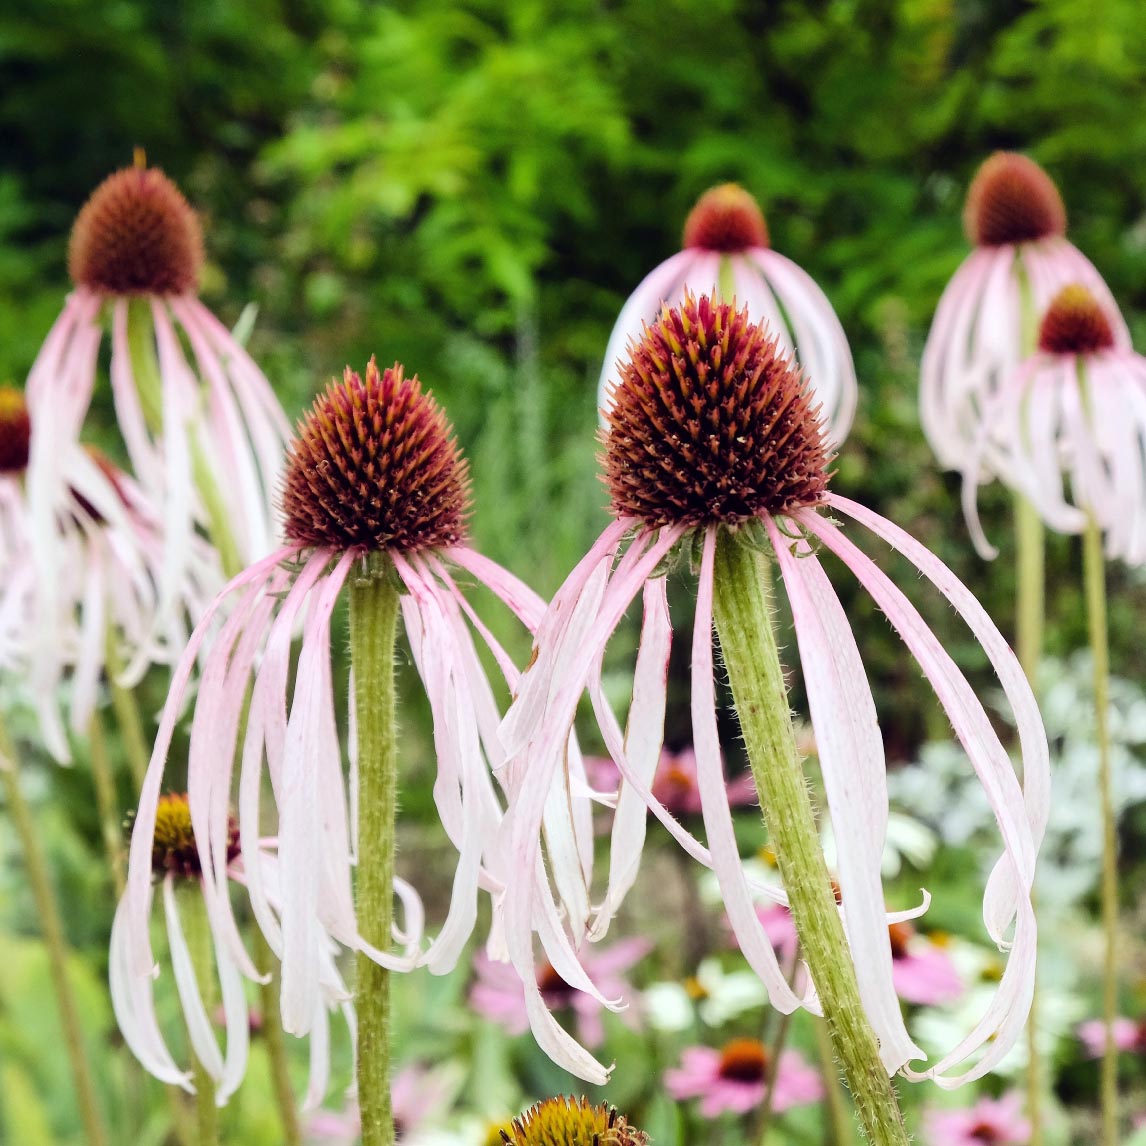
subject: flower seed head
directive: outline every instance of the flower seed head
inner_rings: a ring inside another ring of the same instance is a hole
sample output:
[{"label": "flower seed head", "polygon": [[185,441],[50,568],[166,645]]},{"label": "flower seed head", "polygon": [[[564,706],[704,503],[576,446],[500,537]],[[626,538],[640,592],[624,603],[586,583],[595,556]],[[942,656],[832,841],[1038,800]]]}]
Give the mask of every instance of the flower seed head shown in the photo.
[{"label": "flower seed head", "polygon": [[695,248],[726,253],[737,253],[755,247],[767,247],[769,243],[767,226],[761,209],[753,196],[737,184],[727,183],[712,188],[703,194],[690,212],[684,227],[683,246],[687,249]]},{"label": "flower seed head", "polygon": [[1039,350],[1053,354],[1089,354],[1114,347],[1114,334],[1109,318],[1091,292],[1082,285],[1072,284],[1063,288],[1052,300],[1040,323]]},{"label": "flower seed head", "polygon": [[328,547],[339,551],[396,549],[405,552],[456,545],[464,540],[469,506],[469,472],[443,411],[415,376],[407,379],[399,363],[381,373],[372,357],[364,379],[347,366],[342,382],[333,381],[300,423],[288,457],[283,497],[286,536],[298,545]]},{"label": "flower seed head", "polygon": [[69,245],[69,270],[73,283],[101,294],[163,296],[195,292],[204,257],[199,219],[182,194],[161,170],[140,165],[121,170],[104,180],[82,208],[74,224]]},{"label": "flower seed head", "polygon": [[591,1105],[586,1098],[559,1098],[547,1099],[535,1105],[513,1121],[509,1130],[500,1130],[502,1141],[509,1146],[644,1146],[649,1141],[646,1134],[630,1126],[625,1117],[606,1104]]},{"label": "flower seed head", "polygon": [[760,1041],[750,1038],[736,1038],[727,1043],[722,1050],[718,1071],[720,1078],[742,1082],[759,1082],[764,1081],[769,1062],[768,1051]]},{"label": "flower seed head", "polygon": [[[186,794],[169,793],[160,797],[157,807],[152,849],[152,872],[160,878],[168,874],[190,880],[198,879],[202,872],[192,824],[188,798]],[[239,836],[237,823],[231,818],[228,822],[227,858],[229,863],[239,855]]]},{"label": "flower seed head", "polygon": [[13,386],[0,386],[0,474],[17,475],[26,471],[30,456],[31,424],[23,391]]},{"label": "flower seed head", "polygon": [[679,309],[667,307],[630,350],[605,417],[603,465],[615,515],[636,517],[651,526],[721,522],[737,524],[764,513],[778,514],[818,502],[826,491],[828,454],[821,419],[800,372],[765,329],[749,321],[748,313],[706,297],[687,296]]},{"label": "flower seed head", "polygon": [[981,165],[969,189],[964,211],[965,229],[970,240],[979,247],[992,247],[1064,235],[1066,227],[1066,211],[1058,189],[1046,172],[1034,161],[1018,153],[1000,151],[993,154]]}]

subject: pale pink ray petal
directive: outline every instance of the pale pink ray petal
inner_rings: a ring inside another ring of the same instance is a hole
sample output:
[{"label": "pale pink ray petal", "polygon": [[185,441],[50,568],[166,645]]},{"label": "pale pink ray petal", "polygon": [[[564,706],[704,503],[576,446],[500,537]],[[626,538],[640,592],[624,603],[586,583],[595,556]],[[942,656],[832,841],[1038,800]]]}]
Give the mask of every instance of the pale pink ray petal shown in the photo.
[{"label": "pale pink ray petal", "polygon": [[86,547],[86,567],[83,574],[84,590],[80,610],[79,644],[72,672],[72,692],[70,710],[70,722],[73,733],[82,737],[88,734],[96,704],[107,633],[107,617],[106,554],[98,536],[88,536]]},{"label": "pale pink ray petal", "polygon": [[653,321],[663,302],[676,302],[690,268],[696,260],[696,250],[684,250],[672,256],[651,271],[637,287],[622,308],[607,343],[598,389],[598,407],[605,410],[611,402],[609,390],[620,360],[625,357],[629,343],[640,336],[644,323]]},{"label": "pale pink ray petal", "polygon": [[[630,768],[650,787],[660,758],[666,701],[668,665],[672,634],[665,577],[648,580],[643,590],[644,616],[634,675],[633,690],[625,738],[625,753]],[[622,781],[612,825],[609,883],[606,898],[598,908],[590,937],[595,941],[603,937],[620,904],[635,882],[639,871],[647,821],[647,808],[640,795]]]},{"label": "pale pink ray petal", "polygon": [[217,940],[214,946],[221,993],[226,1035],[226,1050],[223,1073],[220,1079],[216,1098],[219,1105],[223,1105],[237,1090],[245,1075],[249,1052],[250,1030],[250,1013],[245,994],[241,973]]},{"label": "pale pink ray petal", "polygon": [[146,925],[150,901],[151,863],[156,811],[172,736],[182,709],[184,697],[201,648],[212,626],[216,613],[233,594],[265,580],[277,564],[295,553],[291,547],[284,547],[242,572],[220,591],[195,629],[175,669],[157,732],[151,758],[139,798],[129,851],[125,923],[130,928],[133,951],[138,958],[136,973],[147,974],[155,967]]},{"label": "pale pink ray petal", "polygon": [[117,906],[112,925],[109,953],[109,979],[110,997],[118,1026],[129,1048],[145,1069],[159,1080],[193,1093],[190,1072],[181,1070],[175,1063],[162,1036],[155,1013],[152,975],[138,975],[132,968],[137,961],[132,951],[128,928],[125,923],[126,899],[121,899]]},{"label": "pale pink ray petal", "polygon": [[764,519],[790,603],[824,786],[836,843],[844,925],[864,1009],[880,1042],[880,1058],[890,1075],[909,1060],[926,1056],[907,1034],[892,977],[892,954],[885,914],[881,867],[887,832],[888,802],[885,755],[874,702],[850,623],[815,554],[804,542],[796,555],[772,518]]},{"label": "pale pink ray petal", "polygon": [[128,300],[116,300],[112,314],[112,328],[110,377],[118,427],[137,478],[156,495],[164,488],[163,459],[147,426],[137,383],[133,371],[128,333]]},{"label": "pale pink ray petal", "polygon": [[203,1001],[192,958],[183,930],[176,901],[173,878],[169,875],[162,882],[162,897],[173,971],[190,1041],[196,1057],[208,1074],[217,1082],[223,1080],[224,1062]]},{"label": "pale pink ray petal", "polygon": [[712,652],[714,575],[713,570],[716,540],[716,527],[706,528],[698,583],[691,665],[691,714],[703,819],[716,875],[729,919],[744,956],[767,988],[771,1004],[782,1013],[789,1013],[801,1006],[776,958],[775,951],[760,921],[742,865],[728,801],[717,724]]}]

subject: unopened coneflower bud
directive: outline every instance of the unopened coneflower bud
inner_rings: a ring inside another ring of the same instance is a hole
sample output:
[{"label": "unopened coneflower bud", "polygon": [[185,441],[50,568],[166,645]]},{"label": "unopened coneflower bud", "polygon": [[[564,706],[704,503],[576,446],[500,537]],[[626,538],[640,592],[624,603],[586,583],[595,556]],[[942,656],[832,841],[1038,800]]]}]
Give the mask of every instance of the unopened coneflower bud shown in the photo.
[{"label": "unopened coneflower bud", "polygon": [[1065,234],[1066,212],[1060,193],[1052,180],[1038,164],[1022,154],[999,151],[988,158],[980,167],[969,189],[964,212],[965,229],[969,238],[977,247],[992,247],[1031,241]]},{"label": "unopened coneflower bud", "polygon": [[[152,850],[152,872],[160,878],[169,874],[189,880],[198,879],[203,872],[192,824],[189,802],[186,794],[170,793],[160,797],[157,805]],[[239,855],[238,825],[232,820],[228,821],[228,863]]]},{"label": "unopened coneflower bud", "polygon": [[1093,294],[1084,285],[1072,284],[1063,288],[1052,300],[1041,322],[1039,333],[1039,349],[1050,354],[1088,354],[1112,348],[1115,343],[1112,325],[1109,318]]},{"label": "unopened coneflower bud", "polygon": [[417,376],[406,378],[400,363],[380,372],[372,357],[364,379],[348,367],[341,382],[333,382],[301,421],[289,454],[283,497],[286,537],[299,545],[331,548],[340,551],[393,549],[405,553],[460,544],[465,538],[469,499],[468,467],[459,450],[446,417],[429,392],[423,392]]},{"label": "unopened coneflower bud", "polygon": [[501,1140],[508,1146],[644,1146],[649,1140],[645,1133],[632,1127],[624,1116],[607,1104],[592,1105],[586,1098],[577,1099],[557,1097],[540,1102],[514,1120],[509,1130],[500,1130]]},{"label": "unopened coneflower bud", "polygon": [[765,513],[778,514],[818,503],[826,490],[828,451],[819,412],[800,372],[765,329],[750,322],[747,311],[704,297],[687,296],[679,309],[666,307],[635,345],[621,371],[603,433],[606,480],[616,515],[637,517],[648,525],[712,523],[738,524]]},{"label": "unopened coneflower bud", "polygon": [[765,248],[770,245],[766,222],[758,203],[751,194],[735,183],[726,183],[710,189],[701,196],[687,217],[683,235],[683,246],[687,249],[692,248],[729,253],[736,253],[755,248]]},{"label": "unopened coneflower bud", "polygon": [[0,474],[20,474],[27,468],[30,452],[31,424],[23,391],[12,386],[1,386],[0,391]]},{"label": "unopened coneflower bud", "polygon": [[164,296],[195,292],[204,257],[201,231],[197,215],[171,180],[160,169],[137,166],[117,171],[97,187],[76,218],[69,245],[69,272],[74,283],[100,294]]}]

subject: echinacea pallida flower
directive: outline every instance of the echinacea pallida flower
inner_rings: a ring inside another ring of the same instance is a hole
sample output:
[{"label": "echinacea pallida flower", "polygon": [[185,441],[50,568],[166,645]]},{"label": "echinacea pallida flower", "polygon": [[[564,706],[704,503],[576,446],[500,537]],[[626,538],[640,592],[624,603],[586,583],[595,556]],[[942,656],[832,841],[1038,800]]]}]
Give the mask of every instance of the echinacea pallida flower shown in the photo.
[{"label": "echinacea pallida flower", "polygon": [[608,341],[599,385],[598,404],[604,409],[611,399],[610,384],[631,340],[638,338],[645,323],[653,321],[663,304],[679,305],[686,291],[696,295],[725,290],[742,302],[754,322],[768,324],[785,353],[793,355],[807,372],[823,412],[831,445],[839,446],[846,437],[854,417],[858,392],[854,366],[846,335],[826,295],[802,268],[772,248],[766,221],[754,197],[738,185],[730,183],[713,187],[700,197],[685,222],[682,250],[651,270],[625,303]]},{"label": "echinacea pallida flower", "polygon": [[[0,664],[27,679],[29,700],[35,706],[45,747],[61,761],[69,758],[68,738],[60,719],[60,683],[66,678],[70,684],[70,727],[79,736],[87,735],[110,646],[122,665],[134,654],[148,661],[174,658],[187,639],[187,616],[199,612],[218,583],[216,556],[201,538],[193,543],[177,609],[167,611],[161,628],[156,628],[164,537],[156,511],[138,484],[100,452],[77,443],[63,444],[58,464],[65,481],[64,499],[51,524],[60,561],[55,595],[47,603],[41,599],[43,584],[35,557],[26,482],[33,430],[24,395],[14,388],[0,387]],[[46,640],[41,623],[50,606],[52,640]]]},{"label": "echinacea pallida flower", "polygon": [[1037,352],[1005,377],[997,395],[985,408],[981,427],[964,469],[964,509],[978,549],[987,558],[996,555],[979,528],[975,504],[978,485],[995,477],[1027,498],[1050,528],[1063,533],[1081,533],[1090,515],[1104,533],[1106,554],[1138,566],[1146,561],[1146,359],[1116,340],[1117,319],[1085,285],[1069,284],[1055,295],[1040,321]]},{"label": "echinacea pallida flower", "polygon": [[[200,849],[196,841],[187,794],[175,793],[159,797],[152,811],[153,824],[148,874],[159,886],[174,980],[193,1054],[216,1086],[216,1101],[222,1106],[244,1077],[249,1049],[250,1015],[240,971],[230,952],[219,941],[212,944],[213,978],[220,988],[226,1043],[221,1052],[204,992],[204,972],[196,968],[192,946],[205,906],[202,901],[206,891]],[[136,928],[129,917],[130,905],[126,898],[119,903],[112,926],[109,961],[110,994],[116,1018],[127,1045],[146,1069],[164,1081],[192,1090],[191,1073],[175,1063],[161,1030],[154,1001],[155,981],[150,975],[140,975],[135,967]],[[328,943],[322,951],[324,999],[315,1017],[317,1031],[312,1039],[311,1074],[305,1105],[316,1105],[325,1093],[329,1074],[328,1008],[345,1007],[346,989],[334,964],[334,944]],[[241,856],[237,826],[230,816],[226,819],[223,878],[241,882],[257,871],[262,880],[271,883],[274,899],[278,896],[277,862],[272,852],[261,846]]]},{"label": "echinacea pallida flower", "polygon": [[646,1134],[630,1125],[626,1117],[607,1104],[590,1104],[586,1098],[552,1098],[538,1103],[512,1121],[508,1129],[501,1129],[500,1136],[506,1146],[646,1146],[649,1140]]},{"label": "echinacea pallida flower", "polygon": [[[118,427],[134,473],[158,511],[164,529],[158,624],[177,603],[193,554],[197,531],[211,531],[215,545],[235,550],[227,559],[245,564],[267,555],[274,542],[271,508],[290,426],[265,377],[229,331],[196,297],[204,256],[199,220],[180,192],[160,170],[140,165],[111,174],[94,192],[75,220],[69,250],[69,271],[75,287],[43,345],[29,375],[26,388],[33,429],[28,486],[45,627],[52,623],[52,602],[61,572],[61,557],[53,525],[68,496],[69,478],[62,466],[78,439],[92,399],[105,327],[110,326],[110,380]],[[74,491],[92,501],[87,484]]]},{"label": "echinacea pallida flower", "polygon": [[989,401],[1000,388],[1004,379],[1032,350],[1036,322],[1059,289],[1071,282],[1082,283],[1096,296],[1109,316],[1116,346],[1129,348],[1129,334],[1107,287],[1093,264],[1066,239],[1066,211],[1056,185],[1039,165],[1022,154],[998,151],[982,164],[968,191],[964,216],[965,230],[975,247],[945,288],[923,353],[920,396],[922,425],[933,450],[943,467],[962,470]]},{"label": "echinacea pallida flower", "polygon": [[[750,882],[739,856],[720,758],[713,674],[712,629],[717,545],[750,541],[778,567],[791,610],[837,852],[841,912],[861,997],[889,1075],[923,1055],[906,1030],[896,995],[880,868],[888,815],[884,748],[864,665],[848,620],[820,562],[821,550],[833,554],[855,575],[896,629],[932,686],[987,793],[1003,835],[1003,852],[986,887],[983,918],[993,940],[1013,949],[996,997],[973,1030],[925,1074],[949,1085],[985,1074],[1014,1043],[1026,1019],[1034,973],[1036,926],[1029,895],[1047,813],[1049,778],[1047,741],[1031,690],[1013,654],[978,602],[943,564],[897,525],[828,489],[827,450],[811,395],[775,340],[730,305],[688,297],[680,309],[667,307],[633,348],[607,408],[603,460],[614,520],[558,590],[537,632],[535,656],[502,727],[510,762],[528,776],[507,816],[507,845],[518,870],[532,870],[542,849],[540,819],[549,787],[564,785],[562,747],[586,688],[608,750],[623,772],[616,818],[645,802],[686,849],[716,872],[733,932],[776,1007],[786,1012],[815,999],[797,996],[785,978],[753,900],[770,889]],[[700,555],[692,652],[692,727],[707,847],[703,847],[669,815],[650,789],[661,748],[670,628],[665,585],[674,550]],[[986,711],[957,665],[908,599],[826,512],[866,527],[918,568],[964,619],[993,666],[1015,713],[1023,757],[1023,786]],[[601,693],[601,661],[607,642],[637,594],[643,594],[644,616],[627,725],[624,732]],[[642,832],[634,832],[629,845],[614,833],[610,887],[592,930],[598,936],[635,877]],[[529,928],[534,888],[524,883],[507,889],[506,938],[520,972],[533,967]],[[536,1011],[533,1030],[546,1047],[559,1044],[561,1064],[597,1082],[607,1073],[583,1048],[557,1036]],[[948,1073],[987,1044],[984,1054],[960,1076]]]},{"label": "echinacea pallida flower", "polygon": [[[245,884],[256,921],[282,964],[281,999],[284,1028],[299,1036],[309,1031],[321,1001],[323,949],[329,937],[394,971],[425,964],[439,974],[452,969],[476,926],[479,886],[497,892],[510,874],[482,864],[487,845],[496,838],[503,812],[494,770],[503,764],[494,696],[471,637],[470,623],[489,644],[512,687],[517,673],[463,594],[451,569],[487,586],[520,616],[535,623],[543,605],[523,584],[465,545],[469,497],[468,471],[441,408],[399,364],[380,372],[372,359],[363,378],[350,369],[317,398],[289,451],[283,494],[286,544],[241,573],[219,594],[191,638],[173,678],[133,831],[124,922],[133,939],[135,973],[149,974],[153,961],[145,925],[151,886],[150,860],[157,802],[174,729],[197,658],[204,655],[190,734],[188,773],[190,812],[215,939],[250,978],[255,974],[233,920],[227,882],[228,808],[236,778],[239,833],[243,854],[254,854],[260,842],[260,796],[265,764],[275,802],[278,903],[272,902],[257,865],[245,870]],[[399,877],[394,884],[404,917],[392,929],[398,950],[365,942],[356,917],[351,875],[357,848],[348,807],[356,786],[343,769],[331,660],[331,621],[336,602],[349,581],[379,559],[400,588],[401,612],[415,667],[426,687],[434,723],[437,769],[434,796],[443,827],[459,855],[447,917],[436,938],[423,944],[423,908],[415,888]],[[568,982],[592,992],[567,943],[553,939],[550,957]],[[588,903],[578,848],[563,838],[560,852],[577,869],[564,885]],[[558,936],[558,906],[548,899],[539,925]],[[296,673],[291,674],[291,643],[301,620],[302,638]],[[204,641],[225,603],[230,613],[208,647]],[[249,687],[251,703],[240,744],[240,713]],[[582,834],[592,836],[586,807]]]}]

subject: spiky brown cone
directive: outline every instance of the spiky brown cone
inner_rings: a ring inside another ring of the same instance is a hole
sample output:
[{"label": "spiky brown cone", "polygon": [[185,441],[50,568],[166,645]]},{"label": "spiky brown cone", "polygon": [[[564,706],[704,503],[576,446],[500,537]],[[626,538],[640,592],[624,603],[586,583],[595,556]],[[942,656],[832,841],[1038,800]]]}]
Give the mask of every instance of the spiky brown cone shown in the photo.
[{"label": "spiky brown cone", "polygon": [[69,245],[69,272],[74,283],[101,294],[164,296],[195,292],[204,258],[201,230],[197,216],[180,191],[160,169],[137,166],[115,172],[97,187],[76,218]]},{"label": "spiky brown cone", "polygon": [[31,423],[23,391],[11,386],[1,386],[0,391],[0,474],[19,474],[26,470],[30,457]]},{"label": "spiky brown cone", "polygon": [[735,183],[727,183],[711,188],[700,197],[687,218],[683,234],[683,247],[735,253],[755,247],[768,247],[769,239],[766,222],[758,203],[751,194]]},{"label": "spiky brown cone", "polygon": [[820,501],[826,489],[827,448],[818,411],[799,371],[765,329],[750,322],[747,312],[707,297],[686,296],[680,309],[666,307],[637,343],[622,368],[602,434],[606,479],[615,515],[636,517],[651,526],[719,522],[736,524],[765,513],[778,514]]},{"label": "spiky brown cone", "polygon": [[630,1126],[625,1117],[606,1104],[591,1105],[586,1098],[577,1099],[571,1098],[551,1098],[534,1106],[513,1121],[510,1131],[501,1130],[502,1141],[510,1146],[644,1146],[649,1141],[646,1134]]},{"label": "spiky brown cone", "polygon": [[468,470],[444,413],[416,377],[406,378],[399,363],[381,373],[372,357],[364,380],[347,366],[342,382],[332,382],[300,423],[288,457],[283,497],[286,537],[301,545],[346,550],[396,550],[406,552],[457,545],[465,539],[469,500]]},{"label": "spiky brown cone", "polygon": [[1113,328],[1108,317],[1098,302],[1087,288],[1076,283],[1065,287],[1053,298],[1040,324],[1039,349],[1054,354],[1088,354],[1111,348],[1114,344]]},{"label": "spiky brown cone", "polygon": [[969,189],[964,212],[964,224],[969,239],[977,246],[997,246],[1036,240],[1053,235],[1065,235],[1066,213],[1060,193],[1048,174],[1034,161],[1018,153],[1000,151],[993,154],[981,165]]}]

